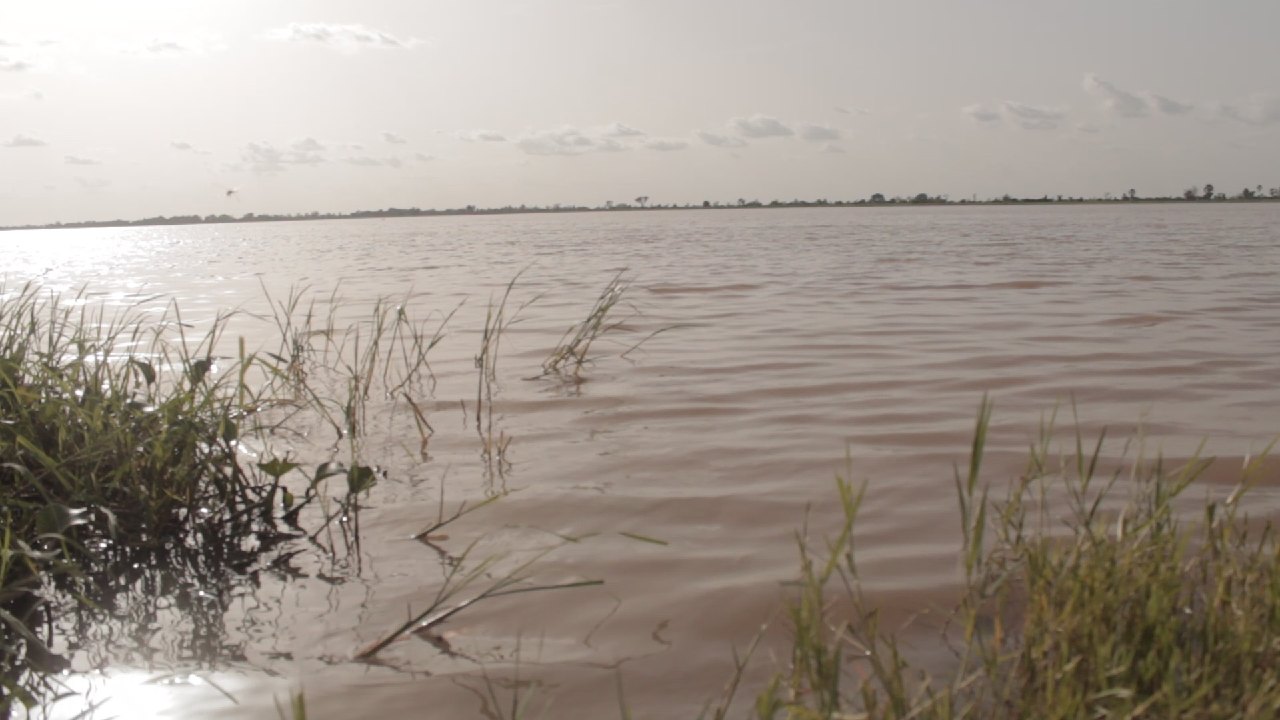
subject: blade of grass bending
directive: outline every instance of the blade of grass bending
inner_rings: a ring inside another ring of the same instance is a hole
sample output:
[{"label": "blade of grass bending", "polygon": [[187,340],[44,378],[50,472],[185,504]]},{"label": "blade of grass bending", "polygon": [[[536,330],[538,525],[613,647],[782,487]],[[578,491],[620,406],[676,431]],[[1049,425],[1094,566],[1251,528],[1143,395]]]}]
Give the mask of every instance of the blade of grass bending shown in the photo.
[{"label": "blade of grass bending", "polygon": [[272,698],[276,708],[278,717],[282,720],[306,720],[306,712],[305,695],[303,691],[290,692],[290,714],[286,716],[285,708],[281,706],[279,699],[276,697]]},{"label": "blade of grass bending", "polygon": [[636,350],[653,338],[662,333],[680,328],[687,327],[684,325],[672,325],[655,330],[645,337],[618,355],[624,359],[632,352]]},{"label": "blade of grass bending", "polygon": [[434,615],[429,614],[436,608],[432,608],[408,621],[384,638],[356,654],[355,658],[361,660],[371,658],[407,632],[431,628],[445,621],[459,612],[483,600],[503,596],[552,590],[604,585],[604,580],[585,580],[552,585],[543,585],[512,589],[497,589],[501,583],[493,588]]},{"label": "blade of grass bending", "polygon": [[623,720],[632,720],[632,714],[626,700],[621,670],[615,674],[616,682],[616,688],[619,707],[620,718]]},{"label": "blade of grass bending", "polygon": [[[446,519],[441,513],[441,518],[434,524],[414,535],[414,539],[421,541],[433,534],[438,530],[457,520],[463,516],[480,509],[502,498],[502,495],[494,495],[468,508],[467,502],[463,501],[456,511]],[[441,500],[441,512],[443,509],[443,494]]]},{"label": "blade of grass bending", "polygon": [[623,531],[619,531],[618,534],[625,537],[642,542],[665,546],[669,546],[670,542],[659,539],[643,535]]}]

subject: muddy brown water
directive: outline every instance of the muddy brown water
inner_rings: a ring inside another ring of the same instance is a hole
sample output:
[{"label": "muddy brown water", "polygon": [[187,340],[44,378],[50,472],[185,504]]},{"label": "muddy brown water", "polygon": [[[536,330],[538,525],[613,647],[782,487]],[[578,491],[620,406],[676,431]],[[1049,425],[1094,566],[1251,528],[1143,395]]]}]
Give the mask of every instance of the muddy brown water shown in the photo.
[{"label": "muddy brown water", "polygon": [[[856,537],[868,596],[900,624],[908,644],[926,660],[936,639],[924,618],[944,612],[956,594],[958,533],[951,469],[965,461],[976,409],[985,392],[996,401],[987,478],[1000,485],[1017,474],[1042,416],[1075,400],[1085,435],[1109,428],[1108,456],[1119,457],[1123,439],[1142,436],[1147,452],[1187,458],[1203,440],[1218,462],[1206,487],[1227,483],[1242,460],[1264,448],[1280,426],[1280,204],[683,211],[433,218],[3,233],[7,289],[32,279],[57,292],[86,288],[86,300],[159,314],[166,298],[176,299],[197,331],[220,309],[241,309],[230,329],[254,348],[271,336],[262,286],[278,298],[295,286],[324,306],[336,292],[338,320],[358,323],[379,296],[394,298],[419,318],[459,308],[431,357],[437,385],[420,399],[436,431],[424,462],[412,422],[373,408],[363,455],[388,471],[360,512],[360,550],[334,564],[302,554],[295,576],[262,572],[253,584],[220,589],[220,659],[186,657],[182,611],[162,612],[151,628],[72,655],[71,683],[105,704],[99,712],[122,717],[276,717],[273,701],[302,686],[313,717],[508,717],[515,697],[528,717],[619,717],[618,680],[634,717],[691,717],[720,694],[734,656],[776,612],[795,567],[794,534],[807,517],[815,535],[834,526],[834,476],[847,468],[868,487]],[[440,627],[438,637],[399,639],[369,663],[353,656],[427,604],[441,585],[441,555],[411,538],[435,520],[442,486],[447,510],[507,490],[501,500],[447,527],[442,551],[518,559],[555,545],[536,565],[541,582],[601,579],[604,585],[497,599],[468,608]],[[566,326],[581,319],[602,287],[623,267],[631,280],[625,326],[601,343],[580,384],[532,378]],[[473,424],[478,344],[486,303],[520,272],[512,303],[531,301],[501,341],[494,426],[509,441],[501,474],[491,472]],[[780,620],[747,675],[746,696],[784,651]],[[1272,513],[1280,498],[1269,479],[1250,498],[1257,513]],[[84,706],[74,699],[54,709],[71,717]],[[623,359],[618,354],[663,328]],[[305,442],[276,447],[306,453]]]}]

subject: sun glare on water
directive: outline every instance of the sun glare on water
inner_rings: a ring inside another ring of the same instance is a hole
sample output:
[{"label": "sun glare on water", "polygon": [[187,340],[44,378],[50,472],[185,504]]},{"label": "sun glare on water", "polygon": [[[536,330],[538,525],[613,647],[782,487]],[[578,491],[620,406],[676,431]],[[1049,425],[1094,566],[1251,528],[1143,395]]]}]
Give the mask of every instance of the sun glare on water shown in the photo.
[{"label": "sun glare on water", "polygon": [[108,670],[99,672],[69,675],[63,679],[66,696],[48,709],[50,720],[70,720],[74,718],[116,718],[120,720],[155,718],[183,718],[191,716],[195,708],[214,713],[231,712],[240,704],[234,693],[234,678],[211,679],[197,674],[152,672],[136,670]]}]

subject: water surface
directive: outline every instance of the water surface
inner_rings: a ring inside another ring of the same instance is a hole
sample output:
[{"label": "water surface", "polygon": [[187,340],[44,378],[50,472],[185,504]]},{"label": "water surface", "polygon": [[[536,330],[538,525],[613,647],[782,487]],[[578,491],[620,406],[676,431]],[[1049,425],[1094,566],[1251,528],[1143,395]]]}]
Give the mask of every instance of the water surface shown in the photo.
[{"label": "water surface", "polygon": [[[1000,485],[1016,474],[1044,413],[1076,403],[1084,433],[1141,434],[1149,451],[1184,458],[1200,443],[1231,462],[1260,451],[1280,428],[1280,282],[1280,205],[1175,205],[675,211],[397,219],[3,233],[8,289],[29,280],[97,302],[158,313],[172,297],[196,330],[222,310],[239,309],[231,328],[252,346],[268,341],[274,326],[253,317],[295,288],[325,307],[336,296],[339,321],[360,322],[378,297],[393,297],[418,317],[457,310],[431,360],[439,384],[422,401],[436,430],[426,462],[414,452],[418,434],[402,418],[374,416],[365,452],[388,470],[361,516],[361,551],[339,572],[317,566],[293,580],[266,574],[225,602],[226,659],[196,668],[158,639],[149,650],[75,656],[76,670],[104,667],[110,689],[150,714],[275,717],[270,698],[301,682],[318,717],[419,714],[425,706],[448,718],[493,715],[481,666],[509,699],[518,668],[521,691],[556,717],[616,717],[618,674],[637,717],[692,716],[727,680],[733,655],[775,611],[794,566],[794,535],[810,504],[814,531],[831,526],[832,476],[847,469],[869,483],[858,535],[863,573],[873,600],[901,619],[948,606],[957,580],[952,466],[963,463],[976,409],[985,392],[996,401],[989,479]],[[448,504],[516,491],[449,528],[451,553],[478,539],[484,552],[524,552],[580,537],[541,560],[542,578],[603,578],[604,586],[499,600],[467,610],[442,628],[448,648],[414,638],[396,643],[370,665],[351,656],[426,603],[440,583],[440,556],[411,537],[434,520],[442,485]],[[566,326],[582,318],[601,288],[623,268],[631,279],[625,327],[604,343],[580,384],[532,378]],[[512,307],[528,302],[500,347],[496,424],[511,443],[496,476],[463,409],[475,410],[476,355],[486,304],[516,276]],[[200,670],[241,701],[238,708],[208,686],[140,684],[139,678]],[[1271,512],[1276,496],[1265,484],[1254,497],[1259,512]]]}]

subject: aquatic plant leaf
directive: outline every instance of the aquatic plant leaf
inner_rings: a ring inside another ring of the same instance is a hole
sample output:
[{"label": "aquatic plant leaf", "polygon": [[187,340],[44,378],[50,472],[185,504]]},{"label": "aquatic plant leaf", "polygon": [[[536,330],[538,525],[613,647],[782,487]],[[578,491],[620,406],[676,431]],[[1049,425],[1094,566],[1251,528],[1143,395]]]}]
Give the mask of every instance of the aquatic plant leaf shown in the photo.
[{"label": "aquatic plant leaf", "polygon": [[202,359],[192,362],[187,370],[193,384],[200,383],[212,368],[212,361],[209,359]]},{"label": "aquatic plant leaf", "polygon": [[653,544],[664,546],[668,546],[670,542],[653,537],[624,531],[619,531],[618,534],[625,537],[638,541]]},{"label": "aquatic plant leaf", "polygon": [[316,470],[313,479],[313,485],[327,478],[347,473],[346,466],[339,462],[327,462],[319,465]]},{"label": "aquatic plant leaf", "polygon": [[286,459],[274,458],[271,460],[257,464],[257,467],[273,479],[278,479],[300,465]]},{"label": "aquatic plant leaf", "polygon": [[55,503],[47,505],[40,510],[36,517],[37,527],[41,533],[54,534],[60,535],[73,526],[88,524],[87,509],[83,508],[71,508],[65,505]]},{"label": "aquatic plant leaf", "polygon": [[147,361],[135,359],[130,359],[129,363],[141,372],[145,381],[148,386],[154,385],[157,379],[157,375],[153,365]]},{"label": "aquatic plant leaf", "polygon": [[6,357],[0,359],[0,380],[6,385],[15,385],[21,373],[21,366],[17,360]]},{"label": "aquatic plant leaf", "polygon": [[108,508],[104,507],[97,507],[96,510],[102,514],[106,521],[107,531],[110,537],[115,538],[117,533],[118,523],[116,514]]},{"label": "aquatic plant leaf", "polygon": [[6,469],[12,471],[26,481],[34,485],[37,484],[34,474],[26,466],[19,463],[7,462],[0,464],[0,468]]},{"label": "aquatic plant leaf", "polygon": [[[28,709],[35,707],[38,703],[37,699],[29,692],[26,689],[4,676],[0,675],[0,686],[15,699]],[[11,705],[0,705],[0,709],[7,711]]]},{"label": "aquatic plant leaf", "polygon": [[29,642],[41,642],[38,638],[27,625],[9,612],[0,607],[0,624],[7,626],[24,639]]},{"label": "aquatic plant leaf", "polygon": [[351,467],[347,474],[348,487],[350,494],[357,494],[372,488],[376,481],[376,473],[374,469],[367,466],[359,465]]}]

